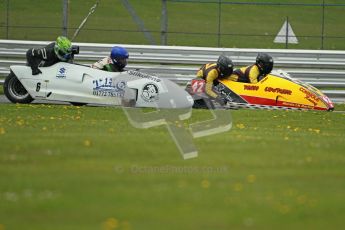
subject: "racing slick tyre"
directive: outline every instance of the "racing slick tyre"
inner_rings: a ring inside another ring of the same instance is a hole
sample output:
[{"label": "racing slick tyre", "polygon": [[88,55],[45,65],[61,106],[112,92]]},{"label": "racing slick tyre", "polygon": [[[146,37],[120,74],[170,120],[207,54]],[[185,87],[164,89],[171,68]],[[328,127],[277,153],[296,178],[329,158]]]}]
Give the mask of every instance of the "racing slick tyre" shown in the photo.
[{"label": "racing slick tyre", "polygon": [[194,100],[193,108],[198,109],[207,109],[207,106],[203,99],[198,99],[200,100]]},{"label": "racing slick tyre", "polygon": [[30,103],[34,100],[27,91],[21,83],[13,72],[9,72],[11,73],[6,77],[3,87],[4,91],[4,93],[9,100],[14,103],[20,103],[24,104],[26,103]]},{"label": "racing slick tyre", "polygon": [[71,102],[68,102],[74,106],[84,106],[88,104],[86,103],[72,102]]},{"label": "racing slick tyre", "polygon": [[199,100],[194,100],[193,108],[198,109],[214,109],[215,107],[212,101],[208,99],[197,99]]}]

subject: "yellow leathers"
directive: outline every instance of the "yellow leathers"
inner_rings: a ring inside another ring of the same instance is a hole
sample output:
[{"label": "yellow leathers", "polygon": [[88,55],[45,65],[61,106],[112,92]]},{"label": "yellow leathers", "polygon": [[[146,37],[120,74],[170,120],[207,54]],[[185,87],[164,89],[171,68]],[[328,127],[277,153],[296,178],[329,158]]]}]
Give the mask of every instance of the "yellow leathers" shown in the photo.
[{"label": "yellow leathers", "polygon": [[198,70],[197,75],[197,77],[202,78],[206,81],[205,90],[206,94],[211,97],[215,99],[218,95],[212,90],[214,80],[218,79],[220,75],[220,71],[217,66],[217,63],[209,63],[204,65]]},{"label": "yellow leathers", "polygon": [[230,77],[229,79],[233,81],[239,82],[250,83],[256,83],[259,81],[260,73],[259,69],[256,64],[240,68],[241,69],[236,69]]}]

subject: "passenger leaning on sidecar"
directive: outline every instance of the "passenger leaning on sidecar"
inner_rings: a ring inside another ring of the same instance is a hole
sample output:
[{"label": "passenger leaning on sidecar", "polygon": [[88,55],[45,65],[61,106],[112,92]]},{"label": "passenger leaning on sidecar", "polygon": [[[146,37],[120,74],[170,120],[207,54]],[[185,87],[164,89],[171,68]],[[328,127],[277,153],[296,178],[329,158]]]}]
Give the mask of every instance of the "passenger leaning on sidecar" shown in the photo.
[{"label": "passenger leaning on sidecar", "polygon": [[122,72],[124,68],[127,64],[127,60],[129,57],[129,55],[126,49],[122,47],[116,46],[114,46],[111,50],[111,52],[109,56],[104,58],[93,64],[92,63],[92,68],[94,68],[111,72]]},{"label": "passenger leaning on sidecar", "polygon": [[220,95],[216,93],[213,89],[213,86],[216,80],[220,79],[229,78],[233,71],[233,64],[232,60],[228,57],[224,55],[220,55],[216,63],[211,63],[205,64],[198,70],[197,75],[198,78],[202,78],[206,81],[205,87],[205,91],[208,96],[214,99],[220,103],[223,104],[225,103],[225,99]]},{"label": "passenger leaning on sidecar", "polygon": [[256,83],[258,82],[264,77],[272,71],[273,67],[273,58],[269,55],[265,53],[259,53],[256,59],[256,63],[252,65],[238,69],[234,70],[232,74],[229,79],[233,81],[241,82],[246,83]]},{"label": "passenger leaning on sidecar", "polygon": [[51,43],[44,47],[39,49],[33,48],[29,49],[26,54],[27,62],[29,66],[30,66],[32,70],[32,74],[35,75],[42,73],[38,67],[44,67],[51,66],[59,62],[72,62],[74,54],[79,54],[79,46],[72,46],[71,42],[67,37],[59,36],[56,41]]}]

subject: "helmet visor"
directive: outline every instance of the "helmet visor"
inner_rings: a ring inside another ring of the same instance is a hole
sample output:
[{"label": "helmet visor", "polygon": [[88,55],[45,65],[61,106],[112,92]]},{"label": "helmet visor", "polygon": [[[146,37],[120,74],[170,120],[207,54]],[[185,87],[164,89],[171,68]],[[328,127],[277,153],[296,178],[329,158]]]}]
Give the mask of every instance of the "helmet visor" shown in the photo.
[{"label": "helmet visor", "polygon": [[62,50],[58,50],[58,56],[59,56],[64,59],[70,59],[72,54],[71,50],[69,49],[67,53]]},{"label": "helmet visor", "polygon": [[220,67],[221,77],[228,77],[232,74],[233,70],[234,69],[230,67],[226,67],[222,66]]},{"label": "helmet visor", "polygon": [[127,64],[127,58],[115,58],[117,59],[113,59],[113,63],[116,64],[122,68],[124,68]]}]

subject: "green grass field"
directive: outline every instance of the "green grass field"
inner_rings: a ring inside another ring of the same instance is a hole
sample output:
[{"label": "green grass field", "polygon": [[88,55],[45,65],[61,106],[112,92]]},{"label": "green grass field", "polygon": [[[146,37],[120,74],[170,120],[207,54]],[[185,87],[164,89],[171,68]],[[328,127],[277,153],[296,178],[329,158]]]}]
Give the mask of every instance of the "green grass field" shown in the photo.
[{"label": "green grass field", "polygon": [[[345,113],[325,112],[262,111],[242,110],[232,111],[233,128],[228,132],[193,140],[199,152],[198,158],[183,161],[165,126],[146,129],[137,129],[131,126],[121,109],[106,107],[77,107],[62,105],[25,105],[1,104],[0,112],[0,229],[58,229],[249,229],[341,229],[344,223],[345,203],[345,158],[344,151]],[[210,117],[209,110],[193,110],[192,118],[188,123]],[[337,105],[336,110],[345,110],[345,105]]]},{"label": "green grass field", "polygon": [[[290,45],[290,48],[305,49],[320,49],[321,45],[322,25],[322,6],[293,6],[283,5],[279,6],[257,5],[235,5],[223,3],[221,10],[221,33],[220,46],[225,47],[270,48],[285,48],[285,44],[275,44],[273,41],[284,22],[287,16],[299,41],[299,45]],[[8,31],[10,39],[41,40],[53,40],[62,33],[62,1],[53,1],[37,0],[33,3],[29,0],[10,0],[9,20],[7,23],[7,8],[6,1],[0,1],[0,39],[6,38],[7,34],[6,25],[12,26]],[[207,46],[213,47],[218,45],[218,31],[219,11],[218,4],[212,3],[183,3],[167,1],[168,13],[168,45]],[[149,44],[143,33],[139,31],[137,26],[120,0],[102,0],[94,14],[92,14],[77,38],[77,42],[97,42],[131,44]],[[345,30],[342,30],[345,20],[344,10],[345,6],[327,6],[325,10],[324,33],[324,49],[345,49]],[[129,0],[137,14],[143,21],[146,29],[150,31],[157,44],[160,44],[161,18],[161,0]],[[68,33],[70,38],[89,11],[95,0],[75,0],[70,2]],[[308,0],[299,1],[295,0],[280,0],[272,2],[287,3],[300,3],[313,4],[322,3],[322,1]],[[325,4],[344,4],[343,0],[325,0]],[[246,0],[236,0],[235,2],[249,2]],[[252,2],[266,2],[257,0]]]}]

